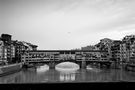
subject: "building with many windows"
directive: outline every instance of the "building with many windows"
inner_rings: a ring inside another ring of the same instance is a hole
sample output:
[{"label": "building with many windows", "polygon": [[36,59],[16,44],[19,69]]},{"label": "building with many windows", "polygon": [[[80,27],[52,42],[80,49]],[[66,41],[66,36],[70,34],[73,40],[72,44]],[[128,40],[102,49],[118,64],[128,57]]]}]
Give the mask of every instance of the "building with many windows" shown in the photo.
[{"label": "building with many windows", "polygon": [[[121,40],[112,40],[108,38],[105,38],[101,39],[99,43],[95,45],[91,45],[84,47],[81,48],[81,50],[95,50],[108,51],[103,53],[98,52],[94,52],[91,54],[86,53],[86,56],[90,57],[99,58],[107,58],[113,61],[120,62],[126,62],[135,63],[135,35],[127,35]],[[38,46],[24,41],[12,40],[12,36],[8,34],[2,34],[0,38],[0,60],[3,61],[8,61],[6,62],[11,63],[20,62],[23,54],[25,54],[25,52],[34,51],[36,51]],[[34,54],[29,54],[33,57],[36,57],[32,55]],[[67,54],[65,54],[61,56],[65,56]],[[36,56],[38,57],[39,55],[37,54]],[[70,56],[72,55],[67,55]],[[48,53],[47,54],[48,56]]]},{"label": "building with many windows", "polygon": [[2,34],[1,36],[1,40],[2,40],[4,44],[3,49],[3,60],[5,60],[9,63],[13,62],[12,61],[11,56],[11,41],[12,43],[11,38],[12,36],[8,34]]},{"label": "building with many windows", "polygon": [[111,48],[112,57],[112,61],[118,62],[119,64],[121,57],[120,59],[121,54],[120,49],[121,51],[121,41],[119,40],[113,40],[113,42]]},{"label": "building with many windows", "polygon": [[99,50],[107,51],[109,53],[102,53],[101,58],[103,57],[106,58],[104,57],[111,59],[112,57],[111,47],[113,42],[114,41],[108,38],[103,38],[105,39],[101,39],[99,43],[95,45],[95,46],[99,48]]},{"label": "building with many windows", "polygon": [[8,34],[2,34],[0,38],[0,60],[3,61],[7,62],[8,63],[12,63],[21,62],[21,55],[27,51],[32,50],[37,50],[37,45],[34,45],[30,43],[25,42],[24,44],[24,41],[12,40],[12,36]]},{"label": "building with many windows", "polygon": [[15,40],[17,41],[13,41],[13,45],[15,50],[15,58],[12,59],[16,62],[20,62],[21,60],[21,55],[26,52],[30,50],[37,50],[37,45],[33,45],[33,44],[22,41],[21,41]]},{"label": "building with many windows", "polygon": [[126,46],[126,44],[122,42],[120,45],[120,54],[121,52],[120,57],[121,62],[125,63],[126,62],[128,58],[127,59],[128,56]]},{"label": "building with many windows", "polygon": [[37,48],[38,46],[24,41],[21,41],[21,43],[27,47],[27,50],[37,50]]},{"label": "building with many windows", "polygon": [[3,59],[3,53],[4,55],[3,51],[4,43],[1,39],[0,37],[0,61],[4,60]]},{"label": "building with many windows", "polygon": [[123,51],[126,51],[126,54],[123,54],[127,56],[127,58],[126,62],[135,63],[135,35],[129,35],[125,36],[122,40],[123,44],[125,44],[125,50]]}]

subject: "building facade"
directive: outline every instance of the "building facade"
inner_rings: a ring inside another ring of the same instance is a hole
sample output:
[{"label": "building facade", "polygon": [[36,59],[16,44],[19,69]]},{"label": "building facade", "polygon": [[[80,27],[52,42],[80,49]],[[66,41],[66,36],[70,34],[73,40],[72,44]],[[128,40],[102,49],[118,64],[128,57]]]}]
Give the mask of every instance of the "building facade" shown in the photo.
[{"label": "building facade", "polygon": [[99,48],[99,50],[107,51],[107,53],[103,53],[101,54],[101,58],[107,58],[111,60],[112,56],[111,47],[113,42],[114,41],[108,38],[103,38],[105,39],[101,39],[99,43],[95,45],[95,46]]},{"label": "building facade", "polygon": [[0,61],[5,61],[5,62],[10,64],[11,63],[21,62],[21,55],[27,51],[30,50],[37,50],[37,45],[34,45],[30,43],[28,43],[24,42],[26,43],[22,42],[24,41],[12,40],[12,36],[8,34],[2,34],[0,38]]},{"label": "building facade", "polygon": [[3,50],[3,60],[5,60],[9,63],[13,62],[12,61],[11,56],[11,38],[12,36],[8,34],[3,34],[2,33],[1,38],[4,43]]},{"label": "building facade", "polygon": [[128,58],[127,59],[128,55],[126,47],[126,44],[122,42],[120,45],[120,54],[121,52],[120,57],[121,62],[126,63],[126,62]]},{"label": "building facade", "polygon": [[112,61],[119,63],[120,63],[121,59],[120,57],[121,55],[121,43],[123,43],[119,40],[113,40],[113,42],[111,48],[112,57]]},{"label": "building facade", "polygon": [[31,50],[37,50],[37,45],[34,45],[23,41],[19,41],[15,40],[17,41],[13,41],[13,45],[15,50],[15,58],[13,58],[13,61],[16,62],[21,62],[22,54],[23,54],[28,51]]},{"label": "building facade", "polygon": [[3,51],[4,43],[1,39],[0,37],[0,61],[4,60],[3,59],[3,53],[4,55]]},{"label": "building facade", "polygon": [[131,63],[135,63],[135,35],[128,35],[126,36],[122,39],[123,44],[125,44],[126,48],[125,47],[126,51],[125,49],[127,58],[126,62]]}]

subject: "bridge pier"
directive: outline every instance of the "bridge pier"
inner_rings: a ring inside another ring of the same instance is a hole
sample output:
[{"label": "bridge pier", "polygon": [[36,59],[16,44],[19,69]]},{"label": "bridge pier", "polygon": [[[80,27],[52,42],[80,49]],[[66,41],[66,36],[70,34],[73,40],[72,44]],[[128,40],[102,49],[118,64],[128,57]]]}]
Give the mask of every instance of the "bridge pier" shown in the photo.
[{"label": "bridge pier", "polygon": [[100,68],[103,68],[104,64],[102,63],[100,63]]},{"label": "bridge pier", "polygon": [[110,68],[111,67],[111,63],[100,63],[100,67],[102,68],[106,67],[104,68]]},{"label": "bridge pier", "polygon": [[98,68],[101,68],[102,66],[102,64],[101,63],[97,63]]},{"label": "bridge pier", "polygon": [[55,62],[49,62],[49,67],[50,69],[54,69],[55,67]]},{"label": "bridge pier", "polygon": [[109,68],[112,66],[109,64],[107,64],[106,67]]},{"label": "bridge pier", "polygon": [[86,68],[86,64],[85,57],[81,58],[83,59],[81,63],[81,68],[84,69]]}]

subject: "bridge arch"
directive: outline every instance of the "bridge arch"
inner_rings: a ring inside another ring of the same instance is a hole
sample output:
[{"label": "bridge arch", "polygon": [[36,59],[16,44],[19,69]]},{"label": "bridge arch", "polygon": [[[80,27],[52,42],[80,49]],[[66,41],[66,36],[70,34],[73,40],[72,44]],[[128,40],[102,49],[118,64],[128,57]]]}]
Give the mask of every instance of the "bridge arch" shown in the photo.
[{"label": "bridge arch", "polygon": [[56,65],[55,64],[55,69],[59,71],[75,71],[79,69],[80,69],[80,65],[77,64],[73,62],[62,62],[60,63]]},{"label": "bridge arch", "polygon": [[102,57],[102,54],[105,53],[104,55],[107,55],[107,52],[106,51],[92,50],[39,50],[35,51],[29,51],[23,55],[21,57],[22,61],[23,61],[27,64],[28,62],[28,64],[32,63],[36,64],[34,63],[43,63],[47,64],[53,68],[54,67],[58,64],[64,62],[69,62],[67,61],[72,62],[78,64],[81,68],[85,68],[88,65],[94,63],[101,64],[100,66],[104,65],[103,64],[109,67],[110,65],[109,61],[108,63],[109,60],[107,56]]}]

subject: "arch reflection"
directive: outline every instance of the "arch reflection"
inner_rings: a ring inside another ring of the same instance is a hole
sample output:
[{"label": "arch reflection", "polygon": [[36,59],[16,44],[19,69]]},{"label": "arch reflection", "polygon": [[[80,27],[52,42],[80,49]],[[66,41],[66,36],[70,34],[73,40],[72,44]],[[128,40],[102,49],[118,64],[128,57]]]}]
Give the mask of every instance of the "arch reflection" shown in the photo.
[{"label": "arch reflection", "polygon": [[75,72],[69,73],[70,72],[67,73],[63,72],[65,73],[61,72],[60,73],[60,79],[59,77],[60,81],[75,81]]},{"label": "arch reflection", "polygon": [[37,73],[43,73],[49,70],[49,66],[45,64],[45,65],[37,67],[36,70]]}]

